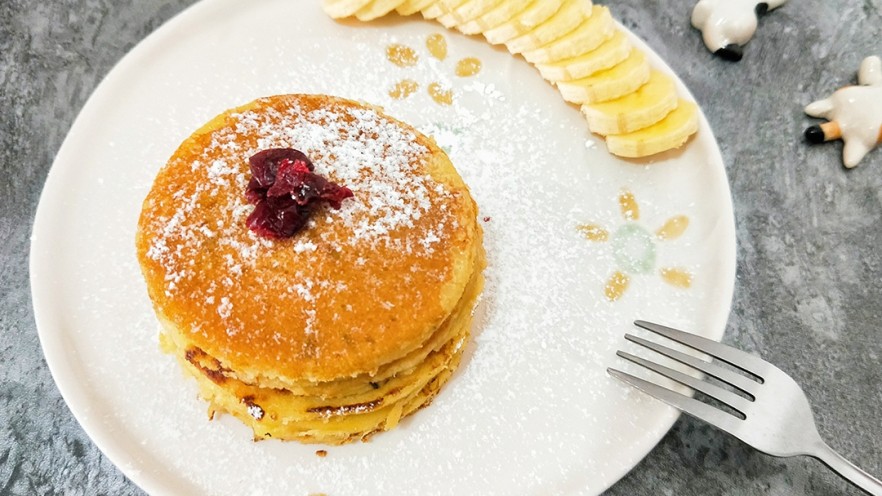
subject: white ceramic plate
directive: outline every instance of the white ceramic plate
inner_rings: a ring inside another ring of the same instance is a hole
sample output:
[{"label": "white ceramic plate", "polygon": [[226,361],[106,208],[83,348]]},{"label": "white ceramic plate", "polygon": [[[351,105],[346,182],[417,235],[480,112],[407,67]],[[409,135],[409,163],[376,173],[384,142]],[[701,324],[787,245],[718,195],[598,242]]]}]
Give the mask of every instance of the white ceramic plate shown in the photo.
[{"label": "white ceramic plate", "polygon": [[[719,339],[724,329],[734,284],[734,222],[725,171],[713,136],[704,118],[698,136],[682,151],[640,163],[616,160],[590,132],[576,108],[567,105],[522,59],[425,21],[394,19],[368,24],[332,22],[321,13],[317,2],[205,0],[174,19],[132,50],[97,89],[74,124],[49,174],[35,221],[31,258],[33,298],[40,337],[50,369],[73,413],[97,445],[129,477],[151,494],[597,494],[624,475],[657,443],[676,418],[674,410],[631,391],[605,375],[606,366],[619,364],[614,354],[635,318],[654,319]],[[227,416],[209,423],[193,382],[183,377],[172,358],[159,352],[156,325],[135,258],[134,233],[141,202],[154,176],[182,139],[219,112],[263,95],[295,92],[327,93],[368,101],[432,134],[446,148],[481,206],[488,254],[487,287],[464,365],[432,405],[369,443],[330,448],[326,459],[313,454],[318,447],[274,441],[252,443],[248,429]],[[387,60],[386,47],[393,42],[412,47],[420,60],[414,67],[396,67]],[[676,215],[688,218],[688,227],[677,239],[661,240],[652,233]],[[616,302],[606,296],[604,287],[615,271],[629,273],[630,285]],[[450,49],[446,60],[432,58],[424,45],[427,35],[442,32]],[[472,56],[484,62],[482,72],[467,79],[452,75],[457,60]],[[431,81],[453,88],[454,105],[438,106],[425,91]],[[393,100],[387,93],[396,80],[415,80],[422,89],[405,100]],[[689,289],[667,284],[659,271],[676,267],[692,278]],[[639,219],[626,219],[619,207],[623,192],[639,204]],[[587,223],[606,230],[609,241],[589,241],[577,228]],[[657,68],[671,70],[635,38]]]}]

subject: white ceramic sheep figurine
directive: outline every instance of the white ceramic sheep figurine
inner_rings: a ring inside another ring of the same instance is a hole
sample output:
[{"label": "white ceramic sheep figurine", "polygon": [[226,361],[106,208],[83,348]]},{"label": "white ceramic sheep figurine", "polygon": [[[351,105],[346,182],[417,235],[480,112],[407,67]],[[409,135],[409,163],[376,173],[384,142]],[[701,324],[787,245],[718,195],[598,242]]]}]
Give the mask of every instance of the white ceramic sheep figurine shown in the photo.
[{"label": "white ceramic sheep figurine", "polygon": [[709,50],[724,59],[734,61],[741,60],[743,53],[742,46],[748,42],[756,31],[758,22],[757,17],[784,4],[788,0],[770,0],[761,2],[753,0],[700,0],[693,9],[691,21],[693,26],[702,31],[704,41]]},{"label": "white ceramic sheep figurine", "polygon": [[838,90],[828,98],[813,102],[804,109],[809,116],[827,119],[825,123],[809,127],[804,133],[810,143],[821,143],[842,138],[845,143],[843,154],[844,165],[849,168],[854,168],[874,148],[882,142],[882,60],[876,55],[863,60],[858,75],[858,86],[848,86]]}]

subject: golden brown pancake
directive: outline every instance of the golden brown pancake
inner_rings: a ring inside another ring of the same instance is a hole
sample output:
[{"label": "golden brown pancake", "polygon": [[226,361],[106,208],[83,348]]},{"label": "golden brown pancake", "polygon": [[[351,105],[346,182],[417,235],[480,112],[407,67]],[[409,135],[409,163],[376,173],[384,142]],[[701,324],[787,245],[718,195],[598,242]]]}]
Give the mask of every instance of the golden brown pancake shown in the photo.
[{"label": "golden brown pancake", "polygon": [[[255,436],[337,443],[360,438],[395,425],[400,417],[428,403],[456,366],[470,327],[472,309],[482,287],[483,251],[476,207],[468,190],[446,155],[432,140],[374,108],[347,100],[321,95],[281,95],[258,100],[221,114],[186,139],[159,173],[143,205],[136,241],[138,257],[156,313],[164,327],[163,348],[179,357],[185,371],[197,378],[202,395],[218,410],[232,413],[254,427]],[[315,172],[353,190],[338,210],[321,206],[304,229],[287,239],[267,239],[249,230],[245,220],[253,209],[244,196],[250,175],[248,157],[268,148],[293,148],[304,152],[315,165]]]}]

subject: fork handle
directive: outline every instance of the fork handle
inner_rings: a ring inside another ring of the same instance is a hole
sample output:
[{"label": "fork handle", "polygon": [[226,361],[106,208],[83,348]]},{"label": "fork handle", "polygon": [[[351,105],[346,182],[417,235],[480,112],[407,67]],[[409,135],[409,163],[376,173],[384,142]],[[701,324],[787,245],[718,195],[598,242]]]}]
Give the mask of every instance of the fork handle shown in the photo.
[{"label": "fork handle", "polygon": [[835,471],[841,476],[859,488],[871,495],[876,496],[882,496],[882,482],[861,469],[847,460],[823,442],[819,442],[811,454],[809,455],[819,460]]}]

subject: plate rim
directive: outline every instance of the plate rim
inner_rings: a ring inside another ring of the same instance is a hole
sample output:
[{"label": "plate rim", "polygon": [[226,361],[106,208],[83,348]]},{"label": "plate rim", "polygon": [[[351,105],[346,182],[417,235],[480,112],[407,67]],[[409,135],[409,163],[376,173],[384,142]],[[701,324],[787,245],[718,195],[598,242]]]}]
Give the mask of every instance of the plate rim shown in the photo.
[{"label": "plate rim", "polygon": [[[40,194],[31,229],[31,242],[29,252],[29,278],[33,311],[38,337],[46,363],[55,384],[73,417],[104,456],[133,483],[149,494],[168,494],[168,487],[163,478],[138,468],[135,458],[118,445],[112,434],[89,417],[88,394],[91,389],[87,384],[66,379],[65,374],[77,365],[67,352],[64,343],[67,339],[52,322],[55,316],[47,302],[52,300],[55,278],[48,274],[40,262],[51,255],[51,247],[43,246],[40,234],[44,231],[59,203],[60,172],[74,167],[71,157],[79,130],[90,114],[94,112],[118,78],[126,73],[159,42],[176,29],[198,19],[202,10],[210,11],[213,6],[228,0],[200,0],[188,6],[167,20],[138,42],[119,59],[96,86],[74,119],[49,169]],[[724,336],[733,302],[737,261],[737,235],[731,186],[719,144],[702,107],[698,104],[699,120],[699,134],[707,135],[712,145],[707,152],[712,168],[728,194],[718,204],[726,221],[723,260],[719,265],[726,287],[720,297],[722,304],[710,313],[711,328],[706,336],[718,341]],[[645,435],[631,447],[634,463],[627,463],[624,469],[606,473],[602,491],[612,486],[633,470],[665,437],[681,414],[670,407],[658,419],[659,436]],[[697,101],[682,79],[648,43],[616,20],[619,29],[647,56],[653,67],[672,75],[681,96]]]}]

